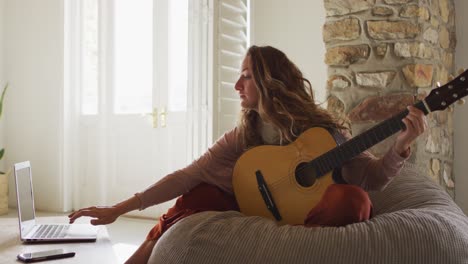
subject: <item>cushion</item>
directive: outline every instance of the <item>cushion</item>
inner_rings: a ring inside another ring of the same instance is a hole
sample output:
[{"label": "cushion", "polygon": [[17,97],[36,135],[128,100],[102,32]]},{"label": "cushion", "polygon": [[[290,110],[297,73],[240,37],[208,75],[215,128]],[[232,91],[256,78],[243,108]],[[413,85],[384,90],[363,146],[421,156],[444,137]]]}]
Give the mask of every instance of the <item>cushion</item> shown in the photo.
[{"label": "cushion", "polygon": [[397,177],[381,192],[371,192],[370,196],[374,206],[374,217],[367,221],[340,227],[321,227],[307,228],[303,226],[277,226],[273,221],[259,217],[245,216],[236,211],[220,212],[204,212],[193,215],[177,223],[162,236],[154,248],[149,263],[334,263],[468,263],[468,219],[447,193],[441,187],[425,176],[421,169],[408,163]]}]

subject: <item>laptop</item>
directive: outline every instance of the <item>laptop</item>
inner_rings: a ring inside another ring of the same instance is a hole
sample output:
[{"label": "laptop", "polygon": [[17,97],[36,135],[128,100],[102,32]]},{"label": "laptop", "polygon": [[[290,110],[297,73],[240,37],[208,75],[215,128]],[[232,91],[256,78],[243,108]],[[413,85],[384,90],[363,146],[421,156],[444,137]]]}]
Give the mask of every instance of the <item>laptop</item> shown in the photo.
[{"label": "laptop", "polygon": [[90,224],[37,224],[35,216],[34,198],[32,180],[31,165],[29,161],[25,161],[23,162],[14,164],[14,172],[16,188],[18,213],[20,232],[20,237],[23,242],[71,242],[84,241],[89,242],[96,241],[97,237],[98,228]]}]

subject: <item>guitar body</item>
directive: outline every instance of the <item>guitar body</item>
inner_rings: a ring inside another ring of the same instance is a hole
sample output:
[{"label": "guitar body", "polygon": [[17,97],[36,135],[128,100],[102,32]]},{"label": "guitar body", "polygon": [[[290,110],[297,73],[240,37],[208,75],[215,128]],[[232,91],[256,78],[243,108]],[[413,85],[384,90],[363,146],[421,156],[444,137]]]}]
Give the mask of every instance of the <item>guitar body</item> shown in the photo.
[{"label": "guitar body", "polygon": [[255,173],[260,170],[282,218],[279,224],[303,224],[308,213],[320,200],[327,187],[334,183],[331,171],[315,180],[311,186],[305,187],[298,183],[296,179],[296,168],[302,163],[308,162],[337,146],[335,139],[325,128],[315,127],[307,130],[303,133],[292,143],[286,146],[278,146],[266,145],[253,148],[247,151],[238,159],[233,172],[233,187],[236,198],[242,213],[251,216],[261,216],[275,220],[275,218],[267,207],[259,189]]}]

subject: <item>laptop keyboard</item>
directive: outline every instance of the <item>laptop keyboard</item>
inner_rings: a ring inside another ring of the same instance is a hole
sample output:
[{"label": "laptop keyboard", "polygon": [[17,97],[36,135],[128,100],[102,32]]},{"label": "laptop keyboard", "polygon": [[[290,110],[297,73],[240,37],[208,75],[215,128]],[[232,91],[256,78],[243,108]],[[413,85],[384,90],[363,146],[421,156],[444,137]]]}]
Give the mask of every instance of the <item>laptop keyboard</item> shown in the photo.
[{"label": "laptop keyboard", "polygon": [[68,225],[41,225],[36,231],[33,236],[35,238],[61,238],[65,237],[70,226]]}]

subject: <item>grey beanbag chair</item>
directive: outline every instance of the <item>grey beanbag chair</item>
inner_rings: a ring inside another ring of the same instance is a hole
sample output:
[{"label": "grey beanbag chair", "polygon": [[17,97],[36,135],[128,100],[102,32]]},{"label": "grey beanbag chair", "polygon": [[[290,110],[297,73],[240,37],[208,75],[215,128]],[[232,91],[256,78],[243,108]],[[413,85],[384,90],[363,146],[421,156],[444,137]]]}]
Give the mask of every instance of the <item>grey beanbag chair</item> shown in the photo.
[{"label": "grey beanbag chair", "polygon": [[368,221],[341,227],[306,228],[302,226],[278,226],[270,220],[257,217],[247,217],[238,212],[206,212],[193,215],[177,223],[164,234],[154,248],[149,263],[425,263],[468,263],[468,219],[447,193],[423,174],[421,170],[408,163],[383,192],[369,193],[374,206],[374,217]]}]

